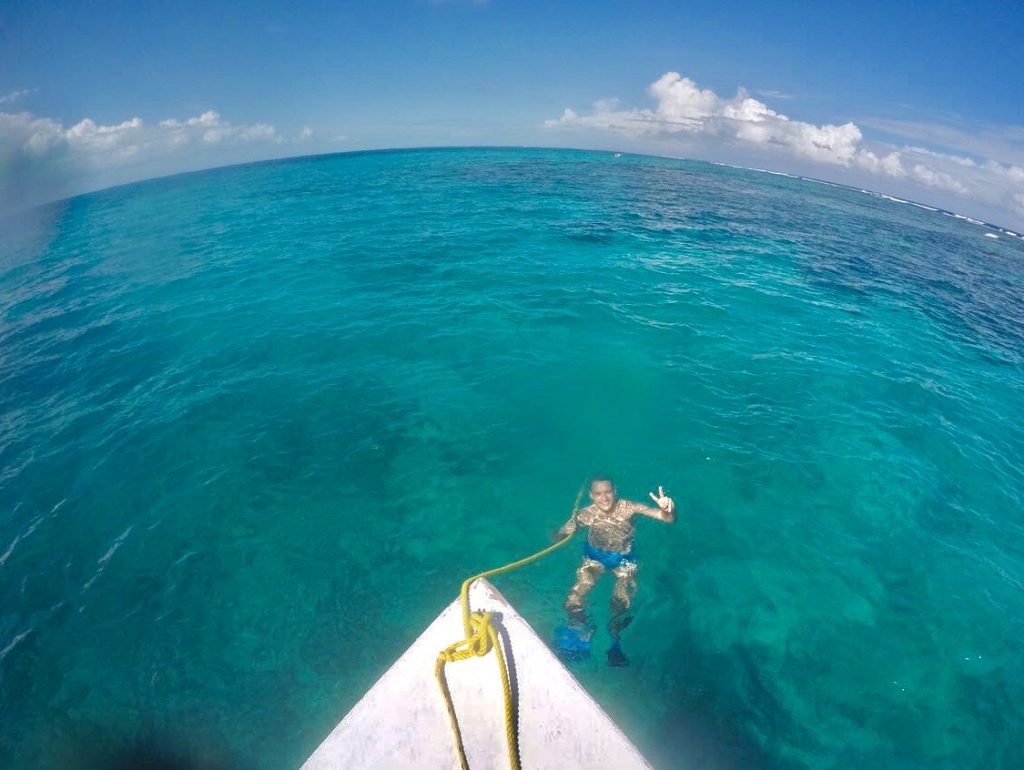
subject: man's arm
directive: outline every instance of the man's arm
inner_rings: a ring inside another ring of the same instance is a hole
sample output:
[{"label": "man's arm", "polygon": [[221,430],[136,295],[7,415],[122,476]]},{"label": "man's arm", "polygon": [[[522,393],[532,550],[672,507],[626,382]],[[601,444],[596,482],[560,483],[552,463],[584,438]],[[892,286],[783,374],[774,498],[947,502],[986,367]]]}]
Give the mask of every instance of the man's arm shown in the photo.
[{"label": "man's arm", "polygon": [[569,535],[574,534],[578,526],[577,518],[577,514],[575,511],[565,524],[564,524],[557,530],[551,534],[551,541],[557,541],[562,539]]},{"label": "man's arm", "polygon": [[659,485],[657,497],[653,492],[649,493],[652,500],[659,506],[656,508],[640,503],[635,503],[636,508],[633,513],[637,513],[668,523],[673,523],[675,520],[675,505],[673,500],[665,495],[662,487]]}]

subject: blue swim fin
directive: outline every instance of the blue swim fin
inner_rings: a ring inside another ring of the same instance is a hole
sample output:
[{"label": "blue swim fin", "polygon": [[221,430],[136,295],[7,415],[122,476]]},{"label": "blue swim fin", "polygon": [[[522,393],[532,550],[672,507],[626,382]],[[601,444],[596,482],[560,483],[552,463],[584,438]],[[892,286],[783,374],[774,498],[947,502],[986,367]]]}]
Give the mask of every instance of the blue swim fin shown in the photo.
[{"label": "blue swim fin", "polygon": [[554,639],[557,653],[559,657],[568,662],[578,662],[590,658],[591,650],[590,634],[585,630],[566,625],[561,625],[554,630]]}]

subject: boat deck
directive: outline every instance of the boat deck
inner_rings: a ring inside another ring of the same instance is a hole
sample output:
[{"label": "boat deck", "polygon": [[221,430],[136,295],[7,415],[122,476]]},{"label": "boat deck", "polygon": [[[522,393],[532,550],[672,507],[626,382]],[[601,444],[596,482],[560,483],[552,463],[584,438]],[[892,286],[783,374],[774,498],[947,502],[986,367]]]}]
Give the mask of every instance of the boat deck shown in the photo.
[{"label": "boat deck", "polygon": [[[426,768],[459,768],[445,705],[435,679],[434,668],[438,652],[464,636],[459,602],[457,598],[386,672],[342,720],[303,766],[303,770]],[[521,767],[565,770],[613,767],[622,770],[650,767],[643,756],[518,613],[491,584],[481,578],[470,589],[470,608],[498,613],[514,678],[513,690],[518,689]],[[448,664],[446,673],[460,722],[467,758],[472,768],[500,769],[509,767],[506,745],[502,688],[493,652],[486,656]]]}]

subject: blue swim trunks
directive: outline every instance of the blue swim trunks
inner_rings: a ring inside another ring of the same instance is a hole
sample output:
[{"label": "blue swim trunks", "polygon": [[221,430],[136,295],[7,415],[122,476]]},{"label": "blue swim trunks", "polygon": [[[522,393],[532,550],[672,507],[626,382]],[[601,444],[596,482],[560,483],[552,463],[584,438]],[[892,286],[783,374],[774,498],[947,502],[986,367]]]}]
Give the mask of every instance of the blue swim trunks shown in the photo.
[{"label": "blue swim trunks", "polygon": [[586,542],[583,547],[583,553],[585,557],[601,563],[606,569],[613,570],[625,563],[635,563],[635,558],[632,552],[624,553],[599,549]]}]

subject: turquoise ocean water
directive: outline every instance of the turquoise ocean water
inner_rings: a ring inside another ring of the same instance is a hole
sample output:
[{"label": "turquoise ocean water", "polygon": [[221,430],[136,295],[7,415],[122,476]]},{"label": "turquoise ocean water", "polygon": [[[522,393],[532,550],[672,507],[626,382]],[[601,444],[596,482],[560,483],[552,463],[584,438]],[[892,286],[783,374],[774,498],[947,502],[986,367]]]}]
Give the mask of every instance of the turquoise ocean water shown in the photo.
[{"label": "turquoise ocean water", "polygon": [[[583,476],[611,472],[624,496],[642,499],[661,483],[678,501],[678,524],[640,523],[638,617],[623,639],[632,667],[607,669],[602,650],[576,674],[658,768],[1007,769],[1024,766],[1024,241],[937,212],[808,181],[683,161],[571,151],[453,150],[353,154],[222,169],[117,188],[50,206],[25,226],[9,222],[0,254],[0,766],[10,769],[72,767],[140,745],[169,749],[206,767],[296,768],[377,677],[453,597],[463,576],[535,551],[566,517]],[[579,558],[578,543],[496,584],[544,636],[550,636]],[[598,621],[607,617],[609,582],[594,592]]]}]

